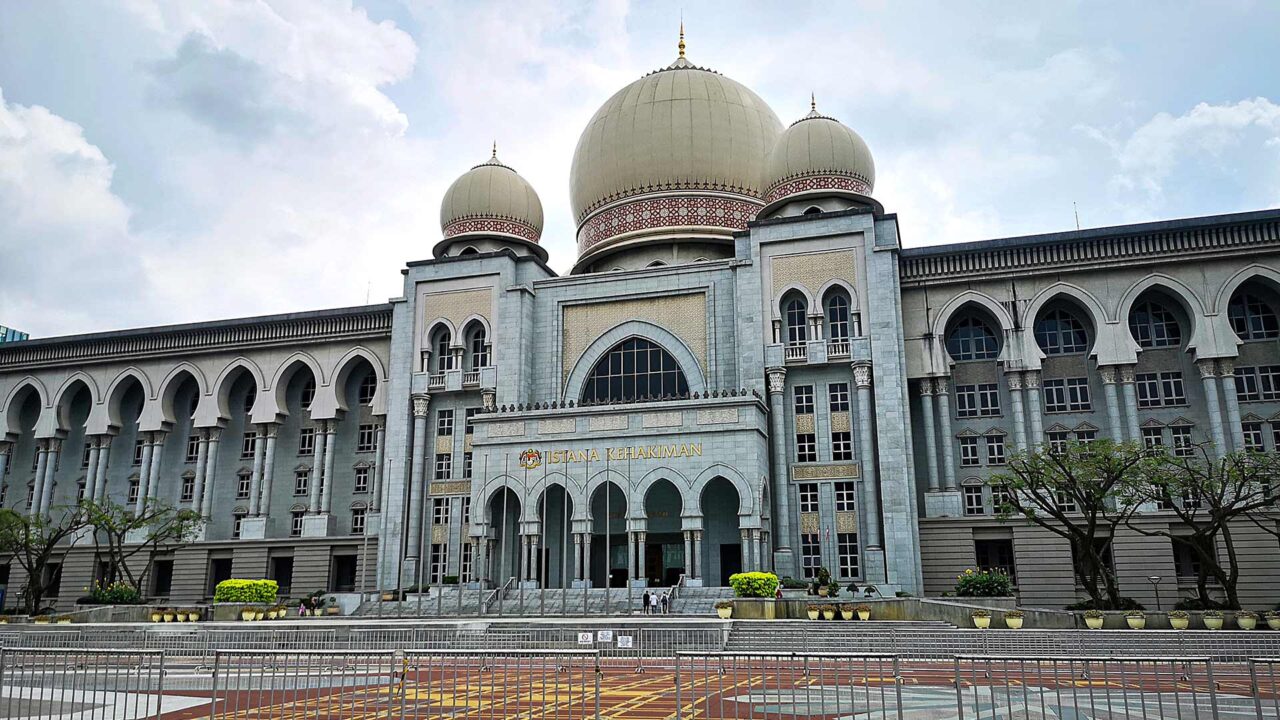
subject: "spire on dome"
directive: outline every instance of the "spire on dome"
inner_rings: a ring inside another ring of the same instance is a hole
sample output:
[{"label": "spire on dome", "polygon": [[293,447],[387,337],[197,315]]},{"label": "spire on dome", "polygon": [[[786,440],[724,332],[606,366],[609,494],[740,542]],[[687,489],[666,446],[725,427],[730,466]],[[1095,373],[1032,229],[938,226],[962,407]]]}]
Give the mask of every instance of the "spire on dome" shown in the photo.
[{"label": "spire on dome", "polygon": [[679,33],[678,52],[680,58],[684,58],[686,47],[684,36],[685,36],[682,17],[681,16]]},{"label": "spire on dome", "polygon": [[496,139],[495,139],[492,144],[492,150],[491,159],[495,160],[497,159],[496,152]]},{"label": "spire on dome", "polygon": [[816,98],[815,93],[811,91],[811,112],[816,112]]}]

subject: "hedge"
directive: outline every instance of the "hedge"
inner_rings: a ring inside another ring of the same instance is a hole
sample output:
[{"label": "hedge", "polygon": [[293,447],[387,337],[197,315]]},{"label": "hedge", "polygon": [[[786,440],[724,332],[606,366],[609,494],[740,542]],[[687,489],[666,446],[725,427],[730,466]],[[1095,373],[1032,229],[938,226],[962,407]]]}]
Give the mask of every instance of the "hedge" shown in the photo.
[{"label": "hedge", "polygon": [[779,585],[779,579],[775,574],[762,572],[749,572],[730,575],[729,580],[737,597],[774,598]]},{"label": "hedge", "polygon": [[278,586],[276,580],[252,580],[230,579],[221,582],[215,587],[214,602],[258,603],[267,604],[277,602]]}]

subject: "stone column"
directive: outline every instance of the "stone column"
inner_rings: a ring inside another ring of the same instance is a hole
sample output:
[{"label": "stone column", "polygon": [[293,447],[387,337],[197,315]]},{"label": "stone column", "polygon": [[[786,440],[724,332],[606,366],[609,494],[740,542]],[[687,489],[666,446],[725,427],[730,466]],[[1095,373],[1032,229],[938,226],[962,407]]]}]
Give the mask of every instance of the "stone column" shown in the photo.
[{"label": "stone column", "polygon": [[1122,395],[1126,411],[1127,420],[1125,426],[1128,440],[1132,442],[1141,442],[1141,438],[1136,389],[1136,365],[1121,365],[1119,369]]},{"label": "stone column", "polygon": [[218,451],[220,440],[221,428],[209,428],[208,453],[208,462],[203,481],[203,502],[201,506],[201,514],[206,518],[210,518],[212,514],[212,504],[214,484],[216,477]]},{"label": "stone column", "polygon": [[627,566],[628,572],[628,584],[634,581],[637,577],[636,568],[636,552],[635,548],[636,540],[636,533],[632,532],[626,532],[627,544],[627,550],[628,562]]},{"label": "stone column", "polygon": [[692,578],[696,577],[692,560],[692,531],[686,530],[683,531],[684,549],[684,555],[685,573],[687,577]]},{"label": "stone column", "polygon": [[1103,382],[1104,396],[1110,434],[1113,440],[1117,442],[1124,442],[1126,433],[1121,420],[1117,386],[1118,372],[1117,366],[1099,366],[1099,372]]},{"label": "stone column", "polygon": [[874,415],[871,390],[872,380],[872,366],[869,362],[854,363],[852,367],[857,391],[856,397],[860,440],[861,503],[865,509],[864,516],[865,521],[864,530],[868,547],[879,548],[881,543],[880,530],[879,487],[877,469],[877,460],[874,448]]},{"label": "stone column", "polygon": [[12,445],[7,442],[0,442],[0,483],[3,483],[7,471],[8,465],[12,451]]},{"label": "stone column", "polygon": [[1026,420],[1023,403],[1022,376],[1021,372],[1007,372],[1006,376],[1010,397],[1011,406],[1013,414],[1013,426],[1016,449],[1022,450],[1027,448],[1027,442],[1025,426]]},{"label": "stone column", "polygon": [[1212,441],[1214,445],[1214,453],[1216,457],[1220,457],[1228,451],[1222,424],[1222,415],[1219,400],[1216,367],[1216,361],[1212,359],[1199,360],[1195,363],[1200,372],[1210,423]]},{"label": "stone column", "polygon": [[107,433],[98,437],[98,450],[94,486],[95,494],[92,499],[100,503],[104,502],[107,496],[108,471],[112,441],[112,436]]},{"label": "stone column", "polygon": [[323,485],[324,459],[327,435],[324,431],[325,421],[320,421],[320,426],[316,428],[312,467],[308,490],[308,513],[317,515],[321,510],[321,489]]},{"label": "stone column", "polygon": [[321,489],[321,512],[329,515],[332,511],[332,501],[334,481],[335,453],[336,445],[335,437],[337,420],[329,420],[327,425],[324,460],[324,482]]},{"label": "stone column", "polygon": [[[97,467],[99,460],[100,446],[99,448],[98,436],[86,437],[86,441],[89,445],[89,460],[85,475],[85,484],[84,497],[89,500],[93,500],[96,496]],[[3,482],[3,466],[0,466],[0,482]]]},{"label": "stone column", "polygon": [[160,475],[163,463],[163,447],[168,433],[162,432],[156,432],[153,436],[153,443],[152,462],[150,470],[150,474],[147,478],[147,497],[153,500],[158,498],[160,494]]},{"label": "stone column", "polygon": [[591,576],[590,571],[592,536],[591,532],[583,533],[583,578],[587,586],[590,586]]},{"label": "stone column", "polygon": [[[424,478],[427,435],[427,418],[429,411],[430,396],[425,394],[411,396],[413,420],[413,436],[409,496],[407,500],[409,504],[408,522],[406,532],[406,559],[415,560],[419,557],[422,516],[426,491],[426,484]],[[406,563],[406,571],[413,573],[412,563]],[[506,559],[500,557],[498,571],[504,570],[501,565]],[[504,517],[502,530],[505,531],[506,517]]]},{"label": "stone column", "polygon": [[[379,425],[376,430],[376,441],[375,464],[373,472],[373,484],[371,502],[371,510],[379,513],[382,502],[383,477],[385,458],[385,425]],[[473,568],[477,567],[475,558],[473,558]]]},{"label": "stone column", "polygon": [[792,535],[790,509],[789,459],[786,454],[785,407],[784,395],[786,370],[782,368],[769,368],[767,372],[773,456],[772,491],[776,504],[778,535],[776,546],[778,571],[780,575],[795,575],[794,557],[791,547]]},{"label": "stone column", "polygon": [[260,514],[260,500],[265,459],[265,442],[263,428],[259,424],[254,439],[254,457],[250,482],[249,515],[255,517]]},{"label": "stone column", "polygon": [[519,577],[520,582],[528,581],[530,574],[530,552],[531,536],[527,535],[518,536],[520,540]]},{"label": "stone column", "polygon": [[541,558],[541,535],[531,534],[529,537],[530,552],[529,569],[530,580],[537,582],[539,587],[541,587],[542,574],[539,570],[539,562]]},{"label": "stone column", "polygon": [[61,450],[62,440],[55,438],[51,438],[48,445],[45,473],[42,488],[41,515],[47,515],[51,508],[56,486],[56,473]]},{"label": "stone column", "polygon": [[933,381],[930,377],[919,380],[918,389],[921,400],[924,427],[927,462],[928,482],[928,491],[938,491],[940,487],[937,457],[937,441],[933,389]]},{"label": "stone column", "polygon": [[646,585],[648,580],[647,576],[646,553],[646,532],[636,532],[637,541],[638,559],[637,564],[638,570],[635,578],[644,580]]},{"label": "stone column", "polygon": [[48,461],[46,441],[42,439],[36,439],[36,467],[33,484],[29,501],[29,515],[35,517],[40,511],[41,499],[43,495],[43,480],[45,473],[45,467]]},{"label": "stone column", "polygon": [[1023,377],[1026,394],[1027,410],[1029,425],[1029,449],[1044,443],[1042,392],[1040,381],[1040,371],[1025,371]]},{"label": "stone column", "polygon": [[[702,546],[702,530],[693,530],[693,541],[694,549],[693,556],[695,565],[693,566],[698,569],[698,564],[701,560],[703,555]],[[699,568],[697,571],[697,577],[701,578],[701,572]]]},{"label": "stone column", "polygon": [[262,480],[262,489],[259,507],[260,515],[269,516],[273,487],[273,482],[278,426],[275,422],[265,426],[266,438],[265,457]]},{"label": "stone column", "polygon": [[573,533],[574,549],[573,581],[581,581],[583,578],[583,533]]},{"label": "stone column", "polygon": [[1234,359],[1218,359],[1218,372],[1220,376],[1221,390],[1226,412],[1226,417],[1229,428],[1229,433],[1224,432],[1224,436],[1230,436],[1232,443],[1232,447],[1239,452],[1243,452],[1245,448],[1241,414],[1236,388],[1234,372]]},{"label": "stone column", "polygon": [[934,389],[939,416],[942,447],[944,488],[951,491],[957,490],[957,485],[955,473],[956,460],[954,445],[955,441],[952,429],[952,423],[948,377],[939,377],[934,379]]},{"label": "stone column", "polygon": [[204,494],[204,480],[207,470],[209,445],[208,434],[207,430],[201,429],[199,433],[197,457],[192,502],[192,508],[198,511],[202,506]]},{"label": "stone column", "polygon": [[140,472],[139,473],[139,490],[135,506],[135,515],[142,515],[149,488],[149,480],[152,461],[153,445],[149,437],[143,444]]}]

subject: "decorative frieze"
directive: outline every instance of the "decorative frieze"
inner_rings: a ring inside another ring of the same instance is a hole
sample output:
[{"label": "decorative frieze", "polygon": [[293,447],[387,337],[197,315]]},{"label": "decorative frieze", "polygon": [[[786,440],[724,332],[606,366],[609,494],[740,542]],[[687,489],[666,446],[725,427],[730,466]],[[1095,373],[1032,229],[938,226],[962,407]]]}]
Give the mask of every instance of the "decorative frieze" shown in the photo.
[{"label": "decorative frieze", "polygon": [[700,291],[674,295],[568,304],[563,309],[562,352],[562,382],[566,382],[582,354],[605,332],[629,321],[644,321],[663,328],[680,338],[687,346],[703,369],[707,370],[707,327],[708,301],[705,292]]},{"label": "decorative frieze", "polygon": [[772,294],[776,298],[787,286],[798,285],[804,287],[816,294],[830,281],[840,279],[854,286],[856,277],[856,256],[852,250],[818,252],[775,257],[771,260]]},{"label": "decorative frieze", "polygon": [[470,483],[465,481],[456,482],[435,482],[430,484],[429,495],[434,497],[450,495],[468,495],[470,492]]},{"label": "decorative frieze", "polygon": [[559,434],[576,432],[576,418],[554,418],[552,419],[543,419],[538,421],[538,434],[542,435],[551,434]]},{"label": "decorative frieze", "polygon": [[593,432],[608,431],[623,431],[628,429],[629,419],[627,415],[604,415],[600,416],[592,416],[589,420],[589,430]]},{"label": "decorative frieze", "polygon": [[710,409],[697,410],[697,425],[735,424],[739,422],[739,412],[738,408],[716,408]]},{"label": "decorative frieze", "polygon": [[645,413],[642,417],[642,424],[644,428],[678,427],[683,424],[683,416],[681,412],[677,411],[673,412],[665,412]]},{"label": "decorative frieze", "polygon": [[801,465],[792,465],[792,480],[854,479],[859,476],[859,466],[855,463],[843,464]]},{"label": "decorative frieze", "polygon": [[505,422],[496,422],[488,424],[488,436],[491,438],[520,436],[525,434],[525,423],[522,421],[507,421]]}]

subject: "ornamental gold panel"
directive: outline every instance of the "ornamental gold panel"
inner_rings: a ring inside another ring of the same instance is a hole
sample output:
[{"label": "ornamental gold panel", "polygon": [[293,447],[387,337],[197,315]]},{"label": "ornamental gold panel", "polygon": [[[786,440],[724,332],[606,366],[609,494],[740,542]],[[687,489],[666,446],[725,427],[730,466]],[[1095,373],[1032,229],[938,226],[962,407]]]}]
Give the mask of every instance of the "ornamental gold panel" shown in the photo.
[{"label": "ornamental gold panel", "polygon": [[432,529],[430,542],[434,544],[447,544],[449,539],[449,527],[446,525],[433,525]]},{"label": "ornamental gold panel", "polygon": [[433,497],[448,495],[470,495],[470,482],[438,482],[430,484],[429,495]]},{"label": "ornamental gold panel", "polygon": [[562,355],[562,383],[567,382],[570,372],[588,347],[607,331],[627,321],[638,320],[654,324],[667,330],[679,338],[686,344],[706,373],[708,367],[707,352],[707,298],[704,292],[679,295],[625,300],[595,302],[569,305],[563,310]]},{"label": "ornamental gold panel", "polygon": [[858,532],[857,514],[854,512],[838,512],[836,515],[836,531],[842,533],[854,533]]},{"label": "ornamental gold panel", "polygon": [[852,479],[856,479],[859,475],[859,466],[855,464],[826,464],[822,465],[792,465],[792,480]]},{"label": "ornamental gold panel", "polygon": [[448,435],[446,436],[437,436],[435,444],[435,453],[452,453],[453,447],[453,435]]},{"label": "ornamental gold panel", "polygon": [[774,257],[771,264],[772,269],[773,295],[775,299],[788,285],[801,285],[813,293],[817,293],[824,285],[834,279],[844,280],[856,288],[856,254],[850,250],[841,250]]},{"label": "ornamental gold panel", "polygon": [[849,413],[845,412],[835,412],[830,414],[831,422],[831,428],[832,432],[851,432],[851,422]]},{"label": "ornamental gold panel", "polygon": [[800,523],[800,531],[803,533],[816,533],[820,532],[820,515],[817,513],[802,513],[799,515]]},{"label": "ornamental gold panel", "polygon": [[[438,319],[447,319],[459,334],[463,331],[462,323],[469,317],[478,315],[489,321],[492,316],[492,290],[489,288],[424,293],[421,299],[423,316],[426,322],[423,326],[424,330]],[[453,338],[455,344],[461,344],[460,338]],[[427,340],[423,338],[424,347]]]},{"label": "ornamental gold panel", "polygon": [[815,433],[815,416],[812,414],[799,414],[795,416],[795,425],[797,433]]}]

